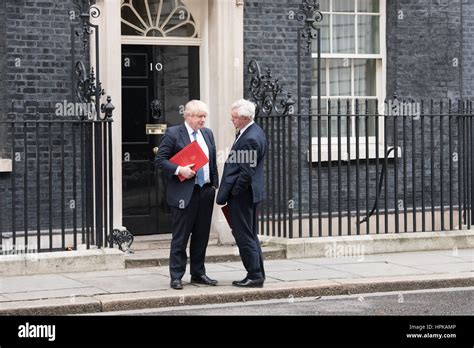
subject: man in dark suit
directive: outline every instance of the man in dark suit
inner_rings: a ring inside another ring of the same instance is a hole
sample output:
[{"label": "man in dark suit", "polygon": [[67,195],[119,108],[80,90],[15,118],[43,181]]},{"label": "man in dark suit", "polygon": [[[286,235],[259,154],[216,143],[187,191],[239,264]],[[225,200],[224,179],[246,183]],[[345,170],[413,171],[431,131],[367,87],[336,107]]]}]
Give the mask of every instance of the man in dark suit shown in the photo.
[{"label": "man in dark suit", "polygon": [[[191,283],[196,283],[210,285],[217,285],[217,281],[210,278],[206,275],[204,261],[209,238],[211,221],[215,195],[218,184],[218,176],[216,156],[216,147],[212,131],[204,126],[208,111],[207,105],[197,99],[186,103],[184,115],[186,121],[182,124],[168,128],[160,144],[156,159],[156,164],[162,171],[167,181],[167,202],[170,208],[172,219],[172,237],[170,255],[170,263],[171,289],[183,289],[182,278],[186,269],[187,258],[186,249],[188,241],[191,234],[190,251],[190,263]],[[202,168],[195,172],[192,164],[182,167],[170,162],[169,159],[194,140],[196,140],[210,161]],[[178,175],[183,175],[187,179],[180,182]]]},{"label": "man in dark suit", "polygon": [[222,179],[217,198],[217,204],[228,204],[232,232],[237,244],[242,261],[247,271],[247,275],[242,281],[234,281],[233,285],[239,287],[263,287],[265,276],[262,251],[258,237],[257,206],[264,196],[264,175],[263,168],[267,145],[264,131],[254,122],[255,110],[255,105],[247,100],[241,99],[233,104],[231,109],[232,121],[235,127],[239,130],[225,165]]}]

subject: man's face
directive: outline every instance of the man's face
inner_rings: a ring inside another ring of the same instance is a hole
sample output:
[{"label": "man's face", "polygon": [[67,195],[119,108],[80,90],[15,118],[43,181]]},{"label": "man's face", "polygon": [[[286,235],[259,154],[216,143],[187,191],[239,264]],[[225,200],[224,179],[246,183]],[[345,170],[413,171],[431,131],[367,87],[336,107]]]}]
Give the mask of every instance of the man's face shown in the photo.
[{"label": "man's face", "polygon": [[206,117],[207,115],[203,112],[197,112],[190,114],[186,115],[186,121],[190,127],[194,130],[197,130],[203,128],[205,124]]},{"label": "man's face", "polygon": [[236,128],[241,129],[245,127],[249,122],[250,124],[250,118],[244,117],[239,116],[237,109],[235,109],[231,111],[231,120],[235,127]]}]

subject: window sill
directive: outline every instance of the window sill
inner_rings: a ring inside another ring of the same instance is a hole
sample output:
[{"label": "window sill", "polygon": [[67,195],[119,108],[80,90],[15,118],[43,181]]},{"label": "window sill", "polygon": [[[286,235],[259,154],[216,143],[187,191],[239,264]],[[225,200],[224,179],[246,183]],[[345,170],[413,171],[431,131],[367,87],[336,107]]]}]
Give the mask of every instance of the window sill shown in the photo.
[{"label": "window sill", "polygon": [[3,172],[12,172],[12,160],[10,159],[1,159],[0,157],[0,173]]},{"label": "window sill", "polygon": [[[357,157],[355,144],[351,144],[350,149],[351,153],[349,159],[346,151],[347,149],[345,144],[341,146],[341,161],[356,160],[356,159],[363,160],[367,159],[366,148],[366,144],[359,144],[359,156]],[[376,159],[377,157],[376,149],[378,148],[378,159],[385,159],[385,149],[383,145],[369,144],[368,159]],[[321,158],[320,162],[329,162],[329,153],[327,144],[321,144]],[[338,145],[334,144],[331,147],[331,161],[339,161],[338,150]],[[318,145],[313,143],[312,148],[312,162],[319,162],[318,155]],[[390,152],[387,158],[395,158],[395,152],[394,150]],[[398,158],[401,158],[401,149],[402,148],[398,147]],[[307,162],[309,162],[309,151],[307,151]],[[390,146],[386,149],[389,150],[393,148],[393,146]]]}]

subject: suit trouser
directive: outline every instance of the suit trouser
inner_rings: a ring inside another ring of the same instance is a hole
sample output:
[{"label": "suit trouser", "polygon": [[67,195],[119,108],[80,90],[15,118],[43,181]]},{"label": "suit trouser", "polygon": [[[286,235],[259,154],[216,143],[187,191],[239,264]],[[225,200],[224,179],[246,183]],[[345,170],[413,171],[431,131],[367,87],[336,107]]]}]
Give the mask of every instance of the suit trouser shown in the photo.
[{"label": "suit trouser", "polygon": [[175,207],[170,207],[172,220],[172,237],[170,253],[170,275],[173,280],[182,278],[186,269],[187,259],[186,248],[191,234],[190,251],[190,272],[192,277],[198,277],[206,273],[204,264],[206,251],[209,239],[211,220],[214,203],[215,190],[210,184],[206,184],[202,188],[196,184],[189,204],[183,210]]},{"label": "suit trouser", "polygon": [[262,252],[258,236],[257,204],[253,203],[253,196],[252,189],[250,188],[240,195],[229,197],[228,202],[230,218],[233,228],[232,233],[236,241],[243,264],[247,271],[247,277],[254,280],[256,279],[265,278]]}]

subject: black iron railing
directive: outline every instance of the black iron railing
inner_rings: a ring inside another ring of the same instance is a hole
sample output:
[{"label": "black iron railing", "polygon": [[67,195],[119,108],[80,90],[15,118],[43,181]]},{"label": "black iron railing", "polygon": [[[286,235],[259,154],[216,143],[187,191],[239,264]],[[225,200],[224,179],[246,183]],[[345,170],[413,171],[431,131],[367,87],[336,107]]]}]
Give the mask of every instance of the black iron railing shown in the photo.
[{"label": "black iron railing", "polygon": [[22,120],[0,121],[0,128],[7,129],[9,135],[3,144],[11,160],[11,172],[0,173],[3,177],[0,188],[0,247],[3,253],[14,253],[25,249],[37,251],[77,250],[80,243],[88,249],[93,245],[100,247],[112,246],[107,237],[112,233],[113,219],[112,160],[112,107],[110,102],[104,106],[105,118],[92,120],[75,117],[48,120],[27,118]]},{"label": "black iron railing", "polygon": [[[73,10],[63,13],[70,18],[71,90],[70,99],[33,113],[15,112],[14,103],[8,118],[0,120],[1,142],[0,154],[11,159],[11,171],[0,173],[0,245],[2,254],[29,251],[77,250],[82,243],[87,249],[94,245],[100,247],[114,247],[113,213],[112,121],[113,106],[109,96],[104,104],[102,98],[105,93],[100,80],[100,58],[99,27],[91,22],[91,18],[97,18],[102,14],[93,0],[75,0]],[[28,110],[32,105],[49,103],[28,100],[21,110]],[[91,39],[95,45],[95,55],[89,57],[89,48]],[[65,95],[54,96],[61,101]]]},{"label": "black iron railing", "polygon": [[400,101],[395,98],[380,107],[377,102],[341,100],[323,105],[323,109],[330,111],[320,115],[303,115],[291,114],[259,115],[256,119],[267,135],[269,143],[265,166],[266,174],[266,197],[260,208],[260,233],[271,236],[294,237],[331,236],[451,230],[470,228],[472,223],[474,178],[472,168],[474,152],[472,102],[411,102]]}]

